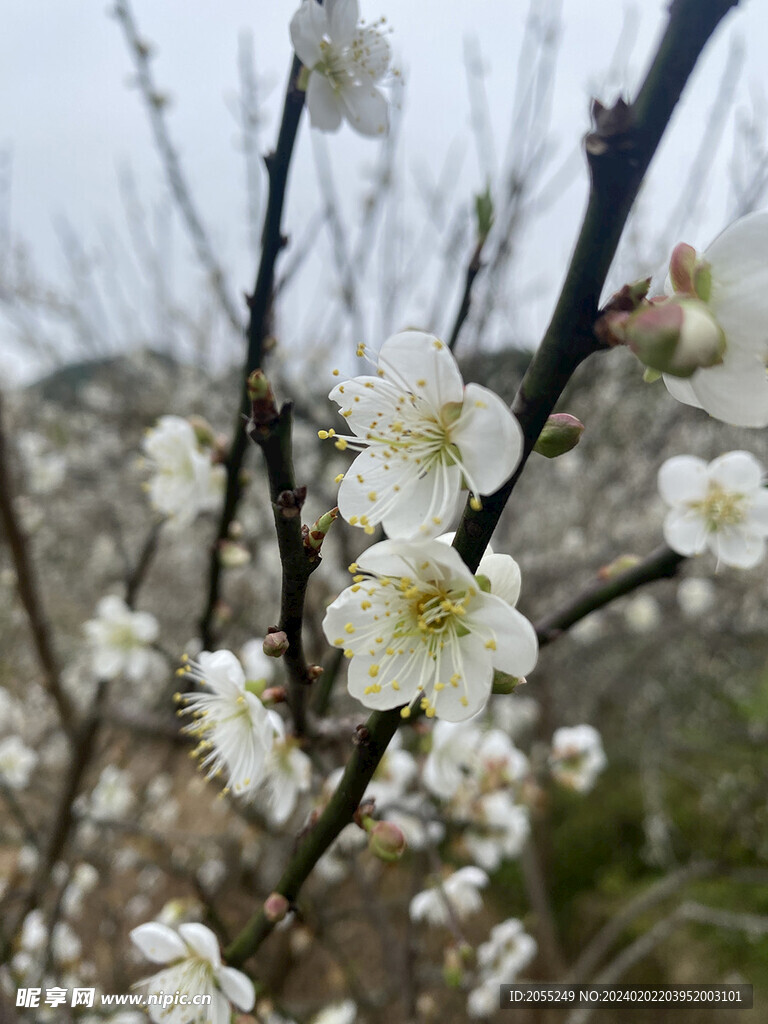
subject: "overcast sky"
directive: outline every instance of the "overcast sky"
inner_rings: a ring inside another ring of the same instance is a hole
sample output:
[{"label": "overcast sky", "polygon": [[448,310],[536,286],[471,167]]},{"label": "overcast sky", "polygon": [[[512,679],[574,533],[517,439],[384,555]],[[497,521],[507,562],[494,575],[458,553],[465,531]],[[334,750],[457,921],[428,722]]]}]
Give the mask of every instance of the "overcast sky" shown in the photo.
[{"label": "overcast sky", "polygon": [[[5,0],[0,38],[0,95],[4,96],[0,147],[12,154],[11,235],[27,243],[38,268],[53,281],[62,277],[62,258],[54,224],[64,217],[87,245],[96,244],[106,223],[124,231],[118,188],[118,168],[130,163],[139,191],[150,207],[166,189],[140,96],[130,86],[132,69],[121,31],[101,0]],[[207,227],[239,293],[250,285],[254,270],[247,242],[244,176],[232,106],[237,89],[238,34],[244,29],[252,31],[258,72],[265,91],[263,138],[266,146],[273,141],[290,54],[288,24],[297,4],[284,0],[132,0],[140,31],[158,47],[153,72],[174,101],[168,119]],[[469,103],[463,61],[465,39],[476,36],[482,50],[497,160],[503,156],[527,2],[506,0],[361,0],[363,14],[371,20],[383,12],[392,28],[391,41],[406,84],[400,164],[405,173],[439,173],[453,145],[466,196],[482,187],[486,174],[471,141]],[[588,124],[589,95],[595,91],[609,101],[620,88],[634,89],[664,22],[664,3],[651,0],[640,7],[610,0],[563,0],[559,59],[553,86],[552,146],[555,167],[573,153]],[[762,106],[767,84],[768,20],[765,4],[744,0],[709,46],[670,133],[671,139],[654,170],[645,201],[653,216],[663,222],[681,172],[692,157],[732,46],[741,46],[736,99],[713,175],[714,191],[697,220],[697,236],[685,239],[703,247],[723,225],[728,213],[726,190],[734,118]],[[585,165],[576,155],[568,173],[569,187],[544,223],[533,250],[540,265],[536,280],[545,280],[524,326],[532,341],[544,323],[582,211],[586,185]],[[362,192],[360,173],[375,162],[375,145],[346,128],[331,138],[329,151],[346,215],[353,218]],[[293,170],[286,214],[287,228],[295,235],[317,207],[308,125],[303,122]],[[30,367],[11,346],[0,320],[0,368],[15,377]],[[182,289],[196,277],[186,256],[174,268],[176,284]]]}]

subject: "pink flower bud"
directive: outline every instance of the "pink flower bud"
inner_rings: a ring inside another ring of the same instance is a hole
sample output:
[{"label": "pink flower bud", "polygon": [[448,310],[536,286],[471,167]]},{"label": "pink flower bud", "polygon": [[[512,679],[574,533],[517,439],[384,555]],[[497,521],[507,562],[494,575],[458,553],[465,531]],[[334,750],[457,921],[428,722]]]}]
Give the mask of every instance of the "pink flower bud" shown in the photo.
[{"label": "pink flower bud", "polygon": [[669,270],[671,283],[675,293],[698,298],[705,302],[709,301],[711,290],[711,270],[709,264],[704,260],[699,258],[694,248],[684,243],[680,243],[674,249],[671,257]]},{"label": "pink flower bud", "polygon": [[289,910],[289,902],[284,896],[276,892],[272,892],[266,899],[263,906],[264,914],[268,921],[274,924],[279,922],[284,919]]},{"label": "pink flower bud", "polygon": [[704,302],[694,299],[675,298],[661,300],[630,316],[623,329],[628,345],[645,365],[661,372],[680,377],[690,377],[697,369],[721,364],[725,346],[724,333]]},{"label": "pink flower bud", "polygon": [[575,417],[566,413],[557,413],[549,416],[534,446],[534,451],[548,458],[554,458],[571,450],[577,445],[585,428],[583,424]]},{"label": "pink flower bud", "polygon": [[285,631],[276,631],[268,634],[264,639],[262,647],[263,653],[269,657],[278,658],[282,656],[289,648],[289,643]]},{"label": "pink flower bud", "polygon": [[406,848],[406,839],[400,827],[390,821],[380,821],[375,823],[369,833],[369,850],[380,859],[387,862],[394,862],[401,858]]}]

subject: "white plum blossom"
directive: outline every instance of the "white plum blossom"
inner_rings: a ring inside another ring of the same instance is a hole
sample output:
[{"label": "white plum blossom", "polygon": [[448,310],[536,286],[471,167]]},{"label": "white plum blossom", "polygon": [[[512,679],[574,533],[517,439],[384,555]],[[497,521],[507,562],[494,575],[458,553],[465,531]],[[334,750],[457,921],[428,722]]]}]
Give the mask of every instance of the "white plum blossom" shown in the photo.
[{"label": "white plum blossom", "polygon": [[155,509],[171,519],[178,528],[192,522],[200,512],[215,509],[221,500],[226,477],[224,465],[213,465],[210,451],[201,447],[195,429],[189,421],[180,417],[168,415],[160,418],[156,426],[148,430],[141,446],[154,472],[147,485],[150,501]]},{"label": "white plum blossom", "polygon": [[768,229],[768,212],[757,212],[733,223],[718,236],[699,260],[689,247],[678,247],[673,255],[668,291],[675,290],[677,294],[694,294],[705,303],[725,336],[725,349],[720,364],[698,369],[690,378],[682,379],[665,374],[664,381],[671,394],[680,401],[703,409],[715,418],[734,425],[748,427],[764,427],[768,425]]},{"label": "white plum blossom", "polygon": [[684,616],[690,619],[695,620],[708,611],[714,606],[716,597],[716,588],[710,579],[699,577],[687,577],[681,581],[677,589],[677,602]]},{"label": "white plum blossom", "polygon": [[493,729],[484,733],[474,722],[451,723],[437,722],[432,733],[432,747],[424,766],[423,781],[431,793],[445,800],[455,796],[462,786],[485,791],[519,782],[529,773],[528,759],[501,730]]},{"label": "white plum blossom", "polygon": [[424,921],[433,926],[444,926],[450,924],[452,916],[460,921],[480,910],[482,906],[481,890],[488,885],[489,879],[485,871],[475,866],[467,866],[459,869],[435,886],[416,894],[411,901],[409,908],[410,917],[414,921]]},{"label": "white plum blossom", "polygon": [[363,527],[370,534],[379,522],[390,537],[406,539],[433,536],[442,532],[456,513],[462,488],[469,488],[475,507],[480,507],[480,494],[492,494],[507,481],[519,464],[523,446],[522,431],[512,412],[495,393],[477,384],[464,385],[458,366],[447,345],[432,335],[417,331],[405,331],[388,338],[379,351],[376,375],[355,377],[336,386],[330,393],[352,432],[346,435],[321,430],[320,437],[334,436],[336,447],[362,450],[341,481],[338,497],[339,512],[349,523]]},{"label": "white plum blossom", "polygon": [[599,732],[591,725],[583,724],[573,727],[563,727],[556,730],[553,736],[549,762],[552,775],[558,783],[579,793],[585,793],[592,789],[599,774],[605,767],[607,762]]},{"label": "white plum blossom", "polygon": [[329,1005],[321,1010],[313,1019],[312,1024],[353,1024],[357,1016],[357,1008],[355,1003],[351,1000],[344,1000]]},{"label": "white plum blossom", "polygon": [[390,47],[379,25],[362,25],[357,0],[326,0],[322,6],[314,0],[305,0],[290,22],[290,31],[292,42],[297,55],[309,74],[306,83],[306,102],[312,126],[324,131],[336,131],[344,118],[361,134],[368,136],[382,135],[388,131],[388,106],[386,98],[377,85],[386,75],[390,62]]},{"label": "white plum blossom", "polygon": [[117,820],[123,818],[133,806],[135,797],[128,772],[114,765],[106,765],[102,771],[88,801],[88,808],[91,815],[100,820]]},{"label": "white plum blossom", "polygon": [[499,985],[514,982],[521,972],[531,963],[537,952],[537,945],[534,939],[526,933],[519,919],[510,918],[495,926],[491,931],[488,941],[478,946],[477,957],[480,984],[468,996],[468,1012],[471,1017],[486,1017],[496,1013],[499,1006]]},{"label": "white plum blossom", "polygon": [[451,799],[465,781],[474,761],[481,734],[480,727],[474,722],[454,722],[436,722],[431,734],[432,745],[424,766],[422,779],[429,792],[442,799]]},{"label": "white plum blossom", "polygon": [[96,618],[85,622],[84,629],[89,647],[92,671],[100,678],[110,680],[122,674],[134,682],[140,681],[150,669],[155,661],[155,653],[150,646],[159,636],[159,624],[151,613],[133,611],[118,595],[110,595],[99,600],[96,610]]},{"label": "white plum blossom", "polygon": [[744,451],[733,451],[720,456],[708,464],[695,456],[676,456],[666,461],[660,469],[658,480],[661,497],[671,508],[664,521],[664,536],[670,547],[680,554],[688,556],[698,554],[708,549],[724,564],[744,569],[756,566],[764,557],[768,532],[768,490],[762,486],[764,469],[754,456]]},{"label": "white plum blossom", "polygon": [[[383,710],[418,702],[428,716],[460,722],[483,709],[490,695],[495,669],[520,677],[533,670],[539,650],[533,625],[500,597],[484,592],[455,549],[436,541],[409,542],[389,540],[370,547],[358,559],[354,581],[328,608],[322,627],[329,642],[344,651],[350,659],[348,686],[350,693],[368,707]],[[406,706],[400,714],[407,718],[411,711]]]},{"label": "white plum blossom", "polygon": [[12,735],[0,740],[0,780],[3,784],[11,789],[24,789],[28,785],[32,773],[38,762],[38,755],[26,745],[18,735]]},{"label": "white plum blossom", "polygon": [[300,795],[309,791],[311,783],[311,760],[299,747],[296,738],[285,735],[285,728],[281,718],[274,712],[269,712],[269,720],[273,730],[273,742],[268,754],[264,770],[263,785],[258,797],[258,801],[273,824],[279,826],[286,823],[295,810]]},{"label": "white plum blossom", "polygon": [[231,651],[222,650],[212,653],[203,651],[195,661],[188,660],[180,672],[197,681],[203,689],[179,695],[178,700],[182,704],[181,713],[191,714],[195,720],[184,727],[184,731],[199,739],[195,752],[200,759],[200,766],[210,779],[222,772],[228,781],[227,786],[237,795],[252,799],[264,781],[267,763],[275,738],[275,728],[272,718],[258,697],[246,688],[246,676],[241,664]]},{"label": "white plum blossom", "polygon": [[147,986],[149,994],[180,992],[188,996],[210,996],[210,1005],[183,1005],[179,1003],[164,1007],[162,1001],[148,1007],[150,1018],[158,1024],[229,1024],[231,1017],[231,1004],[247,1013],[254,1006],[255,996],[253,984],[243,973],[222,964],[218,942],[213,932],[202,924],[181,924],[176,931],[158,922],[151,922],[133,929],[130,934],[131,940],[145,957],[154,963],[166,965],[163,969],[140,983]]},{"label": "white plum blossom", "polygon": [[514,796],[507,789],[499,789],[486,794],[471,802],[468,811],[471,822],[462,834],[462,842],[471,859],[487,871],[494,872],[505,859],[513,859],[520,854],[530,834],[530,822],[527,808],[515,802]]}]

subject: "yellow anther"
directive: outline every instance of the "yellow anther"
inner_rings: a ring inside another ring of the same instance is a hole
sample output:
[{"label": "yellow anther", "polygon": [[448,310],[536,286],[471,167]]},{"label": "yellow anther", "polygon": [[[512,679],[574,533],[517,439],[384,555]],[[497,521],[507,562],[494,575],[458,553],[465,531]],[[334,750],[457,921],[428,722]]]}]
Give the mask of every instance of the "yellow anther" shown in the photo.
[{"label": "yellow anther", "polygon": [[495,639],[489,639],[485,644],[485,648],[495,651],[497,647]]},{"label": "yellow anther", "polygon": [[482,503],[479,497],[475,496],[472,496],[469,503],[472,510],[476,512],[482,510]]},{"label": "yellow anther", "polygon": [[439,517],[434,516],[433,518],[432,516],[432,522],[436,525],[438,526],[442,524],[442,519]]},{"label": "yellow anther", "polygon": [[375,664],[370,666],[368,674],[373,678],[377,677],[379,670],[379,666]]},{"label": "yellow anther", "polygon": [[444,346],[442,341],[438,340],[440,339],[435,339],[433,342],[433,347],[437,350],[442,350]]},{"label": "yellow anther", "polygon": [[334,645],[337,646],[343,646],[344,644],[344,638],[340,637],[334,640]]},{"label": "yellow anther", "polygon": [[361,609],[365,611],[366,610],[370,609],[372,606],[371,602],[367,600],[365,600],[361,602]]},{"label": "yellow anther", "polygon": [[411,713],[410,707],[406,706],[401,709],[400,714],[401,718],[406,719],[410,717]]},{"label": "yellow anther", "polygon": [[441,682],[436,682],[434,688],[436,692],[440,692],[441,691],[445,688],[445,684]]},{"label": "yellow anther", "polygon": [[352,411],[350,408],[349,410],[345,410],[341,412],[341,414],[344,418],[348,418],[352,415]]},{"label": "yellow anther", "polygon": [[344,628],[345,628],[345,632],[348,634],[352,634],[355,632],[355,628],[353,624],[351,623],[347,623]]},{"label": "yellow anther", "polygon": [[357,515],[352,515],[354,516],[350,516],[348,520],[351,525],[357,525],[358,521],[359,521]]},{"label": "yellow anther", "polygon": [[400,685],[397,680],[392,680],[391,685],[393,689],[393,690],[398,691],[400,690]]},{"label": "yellow anther", "polygon": [[427,383],[425,379],[421,379],[417,380],[417,386],[422,388],[426,387],[426,383]]},{"label": "yellow anther", "polygon": [[350,588],[352,593],[356,593],[361,589],[361,585],[359,584],[355,584]]},{"label": "yellow anther", "polygon": [[348,447],[347,440],[340,438],[335,441],[335,446],[338,450],[343,451]]},{"label": "yellow anther", "polygon": [[368,500],[374,503],[377,499],[377,493],[374,491],[372,491],[368,493]]},{"label": "yellow anther", "polygon": [[318,434],[319,439],[323,440],[327,439],[331,436],[329,432],[325,430],[320,430],[319,429]]},{"label": "yellow anther", "polygon": [[464,696],[460,698],[460,702],[464,707],[468,706],[468,700],[466,696]]},{"label": "yellow anther", "polygon": [[344,657],[348,659],[350,659],[354,656],[354,652],[352,650],[346,649],[344,651]]},{"label": "yellow anther", "polygon": [[360,574],[353,576],[353,582],[356,583],[361,583],[365,580],[365,576],[361,574]]},{"label": "yellow anther", "polygon": [[342,481],[344,477],[344,473],[339,473],[334,479],[334,483],[338,484]]},{"label": "yellow anther", "polygon": [[333,369],[332,371],[332,375],[335,376],[339,376],[340,371],[338,370],[340,369]]},{"label": "yellow anther", "polygon": [[376,532],[374,527],[370,525],[366,525],[364,528],[364,532],[368,535],[372,535]]},{"label": "yellow anther", "polygon": [[365,526],[369,525],[369,521],[367,516],[363,515],[364,516],[361,516],[359,522],[360,520],[361,525]]}]

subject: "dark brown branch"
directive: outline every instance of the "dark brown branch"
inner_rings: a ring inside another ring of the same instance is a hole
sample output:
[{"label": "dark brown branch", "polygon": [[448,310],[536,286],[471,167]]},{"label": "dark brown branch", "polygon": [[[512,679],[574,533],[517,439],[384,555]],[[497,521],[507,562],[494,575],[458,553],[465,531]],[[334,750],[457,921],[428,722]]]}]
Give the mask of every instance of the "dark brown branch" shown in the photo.
[{"label": "dark brown branch", "polygon": [[125,601],[129,608],[134,608],[140,588],[143,584],[157,550],[160,533],[163,525],[162,521],[152,525],[143,544],[136,563],[129,573],[126,580],[126,594]]},{"label": "dark brown branch", "polygon": [[476,278],[482,268],[481,257],[486,237],[481,237],[476,244],[466,269],[464,290],[457,314],[447,343],[450,350],[454,350],[462,328],[470,312],[473,286]]},{"label": "dark brown branch", "polygon": [[600,608],[646,584],[661,579],[674,577],[686,557],[663,545],[642,561],[605,582],[598,582],[587,588],[572,601],[535,624],[540,646],[544,646],[556,639],[576,623]]},{"label": "dark brown branch", "polygon": [[267,470],[282,571],[279,630],[285,632],[289,647],[283,656],[289,683],[288,701],[297,735],[306,734],[306,706],[309,687],[313,680],[304,654],[302,634],[306,590],[309,577],[320,562],[319,553],[303,542],[301,512],[307,489],[296,485],[292,456],[292,404],[285,403],[274,421],[260,425],[251,420],[248,427],[249,436],[262,450]]},{"label": "dark brown branch", "polygon": [[286,241],[281,229],[283,209],[289,169],[305,95],[296,85],[302,65],[295,56],[291,68],[276,149],[265,158],[269,182],[268,200],[262,235],[261,258],[253,295],[248,300],[250,316],[246,334],[248,346],[243,372],[241,401],[226,465],[227,479],[224,502],[210,559],[207,602],[201,620],[200,633],[204,648],[210,648],[214,641],[212,622],[220,594],[221,564],[218,554],[219,541],[226,540],[242,494],[241,473],[247,447],[247,439],[243,426],[243,417],[247,416],[250,407],[246,381],[252,371],[261,367],[264,341],[270,332],[276,260]]},{"label": "dark brown branch", "polygon": [[37,657],[43,672],[46,688],[57,707],[62,726],[71,739],[75,729],[75,717],[71,703],[62,685],[58,660],[54,650],[50,624],[45,611],[28,540],[16,512],[16,490],[10,463],[10,454],[5,429],[2,397],[0,393],[0,521],[10,552],[16,575],[18,594],[27,615]]}]

